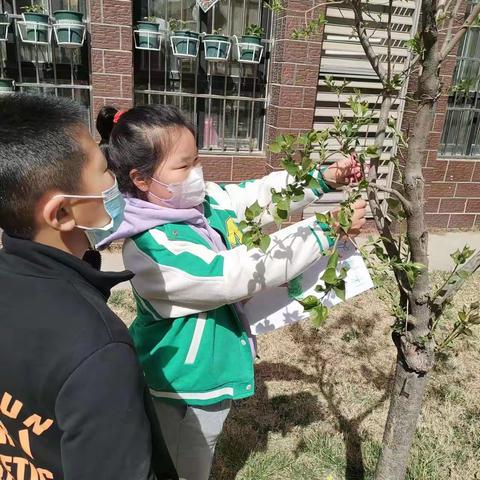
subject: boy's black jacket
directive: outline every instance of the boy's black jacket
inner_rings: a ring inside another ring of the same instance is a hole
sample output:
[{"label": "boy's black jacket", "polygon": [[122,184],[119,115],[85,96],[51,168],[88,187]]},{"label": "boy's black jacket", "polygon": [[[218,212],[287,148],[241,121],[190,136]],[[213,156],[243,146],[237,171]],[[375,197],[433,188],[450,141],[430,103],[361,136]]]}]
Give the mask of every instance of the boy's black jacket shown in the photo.
[{"label": "boy's black jacket", "polygon": [[0,479],[11,478],[7,472],[17,479],[116,480],[132,480],[155,479],[172,479],[178,479],[160,433],[151,402],[128,331],[123,323],[106,305],[112,286],[132,278],[131,272],[107,273],[98,271],[88,263],[64,252],[30,241],[10,237],[3,234],[3,248],[0,252]]}]

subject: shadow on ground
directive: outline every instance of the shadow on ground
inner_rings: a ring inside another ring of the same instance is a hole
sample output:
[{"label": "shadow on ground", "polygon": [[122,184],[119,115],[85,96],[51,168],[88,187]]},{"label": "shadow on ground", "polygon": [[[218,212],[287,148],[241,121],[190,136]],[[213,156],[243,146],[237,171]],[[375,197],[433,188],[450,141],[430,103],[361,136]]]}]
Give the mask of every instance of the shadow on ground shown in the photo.
[{"label": "shadow on ground", "polygon": [[[254,397],[236,403],[227,421],[218,449],[212,472],[212,480],[234,480],[253,453],[267,451],[269,434],[276,433],[284,436],[296,429],[327,420],[341,435],[345,444],[345,480],[362,480],[366,478],[362,449],[361,424],[388,399],[388,389],[391,373],[375,366],[372,357],[375,352],[375,342],[369,340],[376,321],[374,316],[360,320],[345,313],[327,326],[319,330],[303,325],[293,325],[288,332],[297,348],[295,366],[277,362],[263,361],[256,365],[256,393]],[[356,368],[362,377],[357,382],[372,386],[379,394],[374,402],[370,402],[369,406],[353,415],[347,413],[342,394],[338,388],[342,381],[336,375],[337,363],[332,361],[327,338],[335,338],[335,342],[350,342],[350,336],[366,340],[352,342],[352,346],[341,353],[359,363]],[[298,390],[299,382],[304,391],[274,396],[268,395],[267,381],[295,382],[294,390]],[[301,438],[294,448],[296,458],[303,453],[304,443]]]}]

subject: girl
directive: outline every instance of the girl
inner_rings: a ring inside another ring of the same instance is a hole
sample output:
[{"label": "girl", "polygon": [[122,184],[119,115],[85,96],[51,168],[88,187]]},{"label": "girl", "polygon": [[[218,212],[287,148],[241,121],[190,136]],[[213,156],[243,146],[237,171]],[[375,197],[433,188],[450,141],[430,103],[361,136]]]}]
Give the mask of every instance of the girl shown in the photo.
[{"label": "girl", "polygon": [[[139,106],[116,116],[106,150],[110,165],[127,200],[124,222],[117,233],[98,246],[104,246],[113,240],[124,239],[123,255],[125,266],[136,274],[132,282],[137,305],[137,316],[131,331],[150,389],[169,450],[180,477],[190,480],[208,480],[215,446],[233,400],[251,396],[254,392],[253,360],[255,353],[247,322],[243,320],[235,304],[267,288],[282,285],[300,274],[318,260],[332,244],[313,217],[274,233],[267,253],[241,245],[241,232],[237,225],[244,217],[244,210],[257,200],[262,207],[270,203],[273,189],[279,189],[291,180],[286,172],[276,172],[258,180],[228,185],[204,182],[193,129],[175,108],[168,106]],[[315,172],[323,191],[307,191],[304,200],[295,204],[293,208],[299,210],[333,187],[361,177],[359,166],[353,159],[347,159],[327,169],[323,174]],[[356,234],[365,222],[365,202],[359,201],[356,206],[351,234]],[[263,225],[273,222],[272,216],[266,213],[262,219]]]}]

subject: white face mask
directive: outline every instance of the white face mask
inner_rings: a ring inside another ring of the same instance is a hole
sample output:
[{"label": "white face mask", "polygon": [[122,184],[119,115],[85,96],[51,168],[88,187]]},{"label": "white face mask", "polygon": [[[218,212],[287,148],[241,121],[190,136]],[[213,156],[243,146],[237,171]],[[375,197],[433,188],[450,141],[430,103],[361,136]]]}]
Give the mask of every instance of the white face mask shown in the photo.
[{"label": "white face mask", "polygon": [[182,182],[166,184],[152,177],[151,179],[156,183],[163,186],[171,192],[172,196],[170,199],[164,199],[159,197],[150,191],[149,193],[163,205],[177,209],[186,209],[195,207],[203,203],[205,196],[205,184],[203,176],[203,170],[201,166],[199,166],[192,169],[186,179]]}]

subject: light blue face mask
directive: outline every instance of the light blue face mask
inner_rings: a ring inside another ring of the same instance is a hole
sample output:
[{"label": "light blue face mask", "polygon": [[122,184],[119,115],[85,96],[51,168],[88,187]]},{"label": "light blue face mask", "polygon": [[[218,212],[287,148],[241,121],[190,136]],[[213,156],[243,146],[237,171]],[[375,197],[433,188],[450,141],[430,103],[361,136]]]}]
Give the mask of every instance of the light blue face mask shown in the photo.
[{"label": "light blue face mask", "polygon": [[103,227],[88,227],[77,225],[77,228],[84,230],[87,237],[92,248],[95,248],[99,243],[107,238],[115,232],[120,226],[124,217],[125,201],[119,189],[116,177],[113,186],[106,190],[100,195],[57,195],[57,197],[87,199],[103,199],[104,207],[106,212],[110,217],[110,222]]}]

